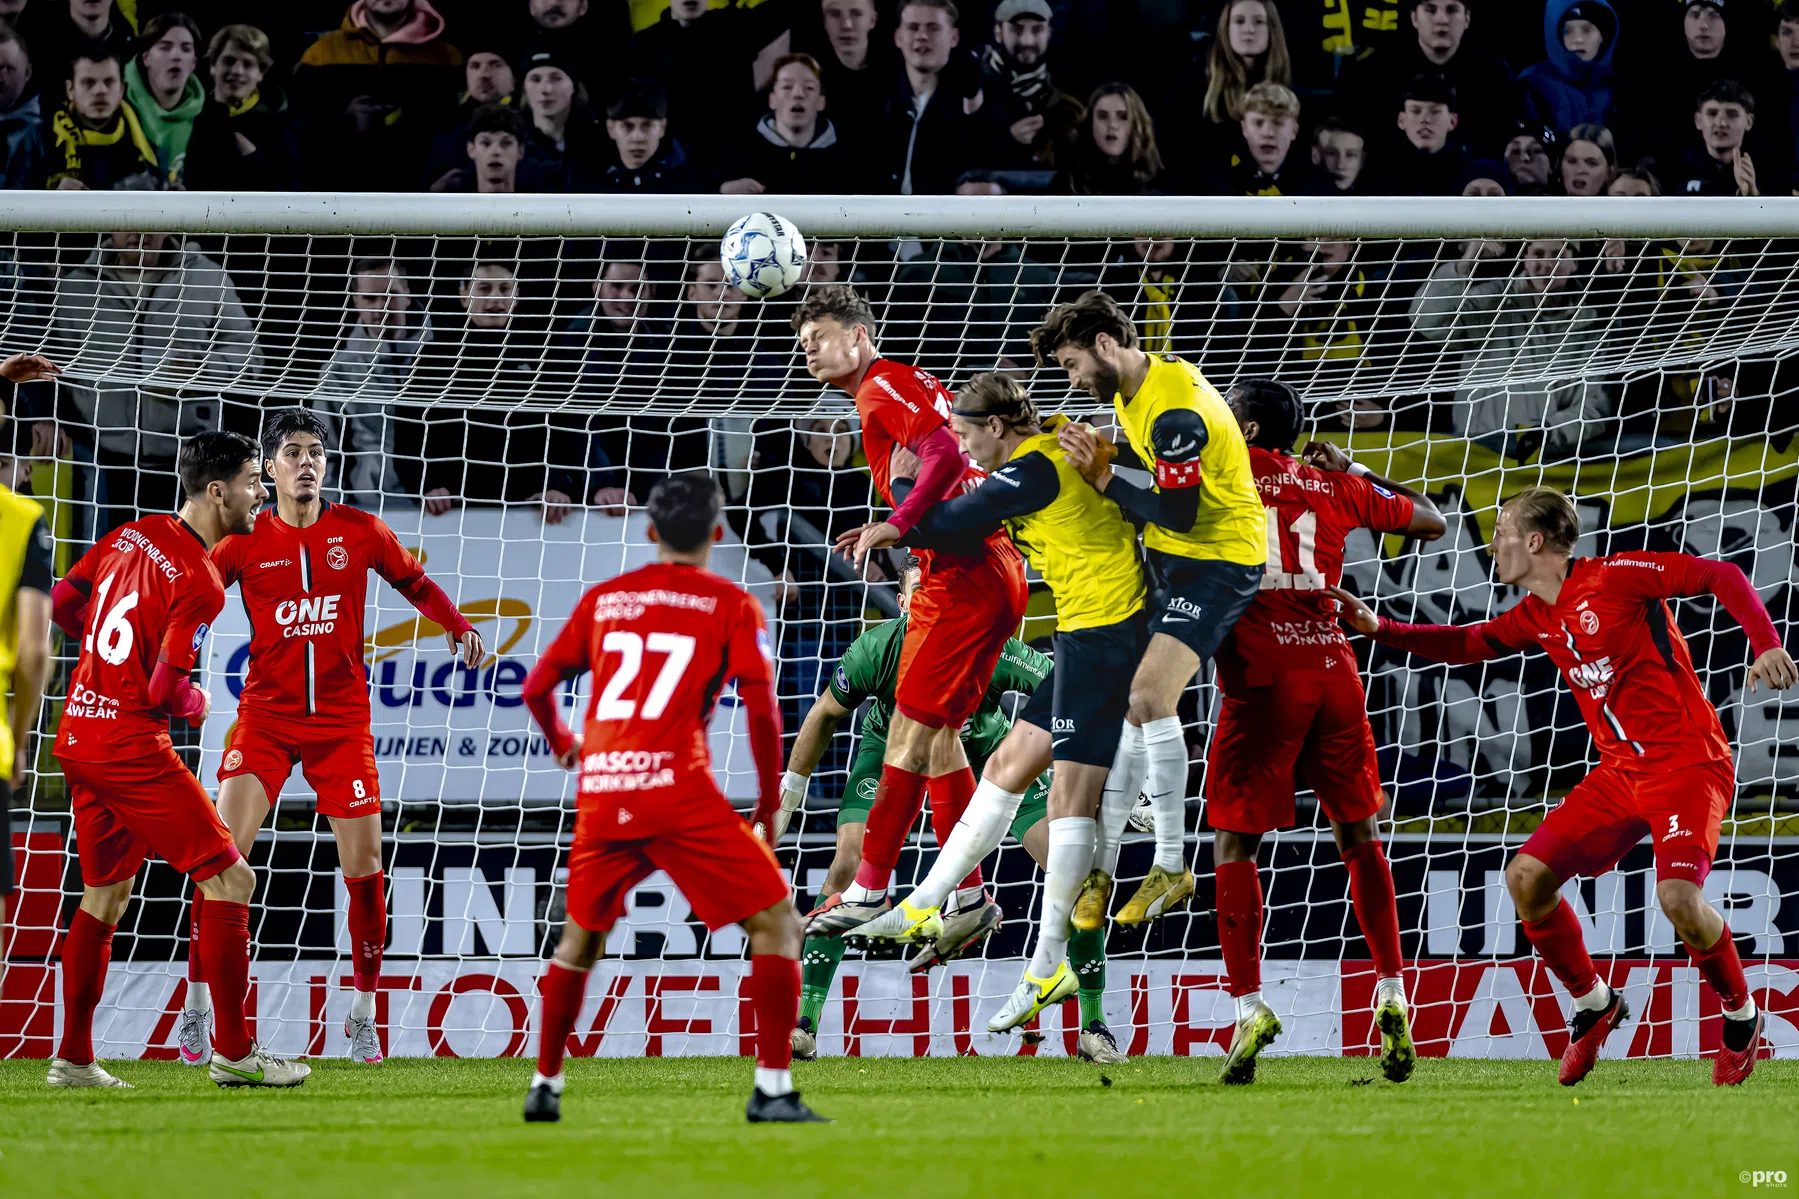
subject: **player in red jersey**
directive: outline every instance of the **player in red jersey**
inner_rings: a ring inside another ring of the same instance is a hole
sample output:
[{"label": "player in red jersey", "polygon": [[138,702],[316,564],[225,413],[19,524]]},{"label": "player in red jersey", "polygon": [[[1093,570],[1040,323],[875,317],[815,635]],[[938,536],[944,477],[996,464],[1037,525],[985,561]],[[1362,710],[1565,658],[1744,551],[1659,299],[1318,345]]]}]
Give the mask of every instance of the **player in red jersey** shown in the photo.
[{"label": "player in red jersey", "polygon": [[174,752],[169,733],[170,716],[201,724],[210,708],[208,695],[188,679],[209,625],[224,605],[224,588],[207,552],[229,533],[247,531],[265,495],[255,443],[237,434],[206,433],[183,445],[178,468],[186,498],[177,514],[146,517],[106,534],[52,590],[53,620],[82,646],[58,729],[55,751],[69,785],[84,892],[61,946],[64,1033],[47,1079],[52,1087],[128,1087],[94,1062],[92,1019],[104,989],[114,929],[125,911],[137,870],[152,852],[192,879],[208,901],[194,943],[218,994],[209,1074],[223,1086],[293,1086],[305,1081],[310,1067],[270,1056],[250,1040],[245,1017],[249,952],[248,905],[255,879],[203,787]]},{"label": "player in red jersey", "polygon": [[[270,414],[263,432],[262,459],[275,487],[276,510],[260,512],[251,529],[223,539],[211,553],[225,587],[237,584],[253,630],[246,681],[219,773],[219,809],[240,852],[246,855],[296,763],[317,796],[317,809],[331,824],[347,891],[354,993],[345,1026],[351,1059],[374,1065],[384,1058],[375,1004],[386,930],[379,778],[373,750],[363,619],[370,570],[376,572],[445,633],[466,667],[475,668],[484,654],[481,636],[381,519],[352,507],[324,502],[320,490],[326,467],[326,428],[311,411],[294,407]],[[195,1065],[195,1046],[203,1046],[211,998],[203,961],[190,952],[188,998],[178,1032],[182,1060]],[[203,919],[204,894],[195,897],[194,919]]]},{"label": "player in red jersey", "polygon": [[1548,487],[1531,487],[1501,506],[1491,547],[1496,581],[1528,591],[1522,602],[1496,618],[1467,626],[1408,625],[1378,617],[1362,602],[1338,588],[1346,621],[1375,639],[1438,661],[1469,664],[1540,646],[1566,677],[1598,749],[1600,764],[1547,816],[1507,866],[1507,886],[1531,944],[1574,999],[1570,1042],[1560,1062],[1559,1081],[1570,1086],[1589,1074],[1608,1035],[1631,1014],[1621,994],[1599,979],[1573,909],[1558,892],[1565,879],[1603,874],[1647,834],[1654,841],[1657,903],[1687,947],[1691,960],[1721,998],[1724,1010],[1723,1043],[1714,1062],[1714,1084],[1739,1084],[1753,1070],[1762,1023],[1725,918],[1702,896],[1724,817],[1736,792],[1731,748],[1666,603],[1667,598],[1711,594],[1747,632],[1755,659],[1746,676],[1749,688],[1787,689],[1799,678],[1760,598],[1737,566],[1678,553],[1630,552],[1589,559],[1570,558],[1579,533],[1579,516],[1569,497]]},{"label": "player in red jersey", "polygon": [[[576,828],[568,862],[567,913],[559,946],[543,977],[539,1056],[523,1112],[527,1122],[559,1121],[563,1056],[583,1000],[588,973],[632,888],[655,870],[665,871],[711,930],[738,923],[749,936],[752,969],[746,985],[756,1015],[756,1083],[745,1114],[751,1122],[825,1122],[792,1090],[790,1037],[799,1015],[801,934],[789,887],[767,841],[780,802],[781,722],[774,692],[772,654],[760,605],[746,591],[705,569],[712,543],[720,537],[720,491],[707,475],[672,476],[653,491],[647,505],[659,561],[590,588],[527,678],[523,697],[563,766],[579,770]],[[761,797],[749,824],[733,810],[712,776],[707,729],[721,686],[733,678],[746,719]],[[573,734],[557,713],[556,687],[591,670],[596,678],[583,735]]]},{"label": "player in red jersey", "polygon": [[1415,1064],[1403,989],[1398,916],[1392,875],[1377,830],[1376,815],[1385,802],[1357,659],[1336,620],[1338,603],[1324,591],[1341,583],[1346,537],[1358,527],[1434,541],[1446,531],[1445,521],[1429,498],[1373,473],[1327,442],[1311,442],[1301,461],[1288,454],[1302,423],[1302,402],[1290,386],[1270,380],[1244,380],[1224,396],[1245,434],[1252,473],[1267,520],[1268,559],[1260,589],[1214,659],[1223,696],[1208,755],[1205,814],[1212,829],[1219,936],[1238,1019],[1220,1081],[1237,1084],[1253,1082],[1257,1056],[1280,1032],[1280,1022],[1261,996],[1259,960],[1264,901],[1255,857],[1264,834],[1294,824],[1296,789],[1311,789],[1330,824],[1349,876],[1352,904],[1376,967],[1376,1019],[1382,1031],[1382,1071],[1396,1083],[1409,1077]]},{"label": "player in red jersey", "polygon": [[[1023,560],[1003,530],[986,537],[979,555],[920,549],[921,581],[912,596],[882,774],[865,829],[862,860],[853,883],[817,910],[807,928],[808,935],[841,934],[874,919],[889,908],[888,886],[902,846],[930,791],[933,827],[941,846],[975,794],[976,782],[961,745],[959,731],[976,709],[991,680],[1005,642],[1017,631],[1028,599]],[[852,548],[858,562],[872,549],[897,543],[933,505],[985,476],[970,466],[947,422],[951,399],[939,381],[925,372],[879,357],[874,344],[875,324],[870,306],[848,286],[827,286],[810,293],[792,316],[810,375],[853,396],[861,422],[864,451],[876,488],[894,512],[883,522],[865,528]],[[944,906],[945,923],[991,918],[978,864]],[[889,458],[895,446],[910,450],[920,461],[916,481],[902,504],[893,500]]]}]

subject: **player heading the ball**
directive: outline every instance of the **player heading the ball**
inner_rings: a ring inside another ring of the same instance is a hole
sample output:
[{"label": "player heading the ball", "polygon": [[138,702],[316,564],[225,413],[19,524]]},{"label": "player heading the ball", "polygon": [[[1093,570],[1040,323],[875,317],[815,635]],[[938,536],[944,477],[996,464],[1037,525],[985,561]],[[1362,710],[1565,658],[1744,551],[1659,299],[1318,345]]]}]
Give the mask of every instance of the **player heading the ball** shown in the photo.
[{"label": "player heading the ball", "polygon": [[[746,1117],[752,1122],[822,1122],[791,1087],[791,1038],[799,1007],[801,930],[788,884],[764,835],[776,828],[781,767],[781,720],[774,692],[772,655],[761,605],[748,592],[704,568],[719,536],[720,491],[708,474],[692,473],[670,477],[652,491],[647,504],[658,561],[590,588],[527,678],[522,696],[562,766],[579,772],[576,825],[568,862],[567,913],[560,942],[541,982],[542,1007],[538,1061],[523,1110],[527,1122],[559,1121],[564,1053],[582,1003],[589,971],[632,889],[656,869],[666,872],[710,930],[737,923],[748,933],[752,966],[746,989],[756,1017],[757,1068]],[[760,784],[759,801],[750,824],[735,812],[714,781],[707,729],[721,686],[735,679]],[[555,694],[558,685],[590,671],[596,676],[583,734],[576,735],[561,721]]]}]

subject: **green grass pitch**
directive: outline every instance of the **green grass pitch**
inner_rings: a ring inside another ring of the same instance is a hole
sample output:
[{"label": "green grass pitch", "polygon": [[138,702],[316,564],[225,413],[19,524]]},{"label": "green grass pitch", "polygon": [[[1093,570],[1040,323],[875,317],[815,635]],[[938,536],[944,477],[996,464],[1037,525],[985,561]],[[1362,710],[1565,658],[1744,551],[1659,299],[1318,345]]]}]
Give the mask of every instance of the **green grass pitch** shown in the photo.
[{"label": "green grass pitch", "polygon": [[0,1061],[0,1196],[306,1195],[311,1199],[588,1194],[678,1196],[1000,1196],[1311,1195],[1422,1199],[1436,1195],[1751,1196],[1746,1171],[1785,1171],[1799,1188],[1799,1065],[1765,1061],[1742,1088],[1713,1089],[1709,1061],[1605,1062],[1576,1090],[1556,1086],[1553,1063],[1426,1060],[1403,1087],[1381,1081],[1371,1059],[1268,1059],[1252,1088],[1216,1086],[1217,1059],[1149,1058],[1106,1069],[1063,1059],[970,1058],[957,1060],[838,1059],[799,1065],[795,1080],[810,1103],[839,1122],[830,1127],[749,1127],[742,1120],[751,1066],[741,1059],[579,1060],[571,1063],[562,1124],[525,1126],[519,1116],[529,1061],[393,1060],[375,1069],[322,1060],[304,1088],[289,1092],[219,1091],[199,1072],[171,1063],[121,1062],[115,1072],[138,1087],[132,1092],[52,1092],[43,1087],[43,1062]]}]

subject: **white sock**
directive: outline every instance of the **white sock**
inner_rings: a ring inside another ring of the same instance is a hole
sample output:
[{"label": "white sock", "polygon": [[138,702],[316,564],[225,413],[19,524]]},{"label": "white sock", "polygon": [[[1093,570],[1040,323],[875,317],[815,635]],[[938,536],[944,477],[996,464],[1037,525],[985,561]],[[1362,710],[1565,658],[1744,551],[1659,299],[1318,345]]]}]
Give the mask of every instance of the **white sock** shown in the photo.
[{"label": "white sock", "polygon": [[1147,760],[1141,729],[1126,721],[1123,726],[1120,743],[1103,791],[1095,867],[1114,877],[1121,848],[1122,834],[1142,789]]},{"label": "white sock", "polygon": [[1236,997],[1236,1017],[1239,1022],[1251,1015],[1257,1008],[1265,1003],[1260,992],[1256,991],[1248,994]]},{"label": "white sock", "polygon": [[756,1088],[764,1094],[773,1097],[789,1094],[793,1091],[790,1069],[771,1069],[757,1066],[754,1075]]},{"label": "white sock", "polygon": [[1386,995],[1390,994],[1403,1007],[1406,1002],[1402,979],[1395,977],[1378,979],[1374,995],[1374,1002],[1377,1007],[1381,1005]]},{"label": "white sock", "polygon": [[561,1071],[553,1076],[546,1076],[538,1072],[534,1072],[530,1085],[531,1090],[541,1084],[547,1084],[554,1095],[559,1096],[563,1094],[565,1086],[565,1076]]},{"label": "white sock", "polygon": [[1156,819],[1156,845],[1155,866],[1177,873],[1185,869],[1184,835],[1185,831],[1185,793],[1189,762],[1179,717],[1167,717],[1147,722],[1141,729],[1147,756],[1146,784]]},{"label": "white sock", "polygon": [[983,778],[925,878],[906,900],[915,907],[940,907],[972,869],[999,845],[1025,796],[1008,792]]},{"label": "white sock", "polygon": [[356,1019],[372,1019],[376,1012],[376,993],[357,990],[354,994],[350,1016]]},{"label": "white sock", "polygon": [[1035,978],[1048,978],[1066,957],[1067,943],[1071,934],[1070,916],[1084,880],[1093,865],[1097,836],[1097,821],[1091,817],[1063,817],[1050,820],[1041,925],[1036,946],[1028,972]]},{"label": "white sock", "polygon": [[1573,999],[1574,1009],[1581,1011],[1601,1011],[1610,1003],[1611,995],[1610,989],[1602,980],[1584,995]]},{"label": "white sock", "polygon": [[184,1007],[188,1010],[209,1013],[212,1009],[212,1003],[209,984],[205,982],[197,982],[189,981]]},{"label": "white sock", "polygon": [[1746,1001],[1744,1007],[1736,1010],[1726,1010],[1722,1013],[1725,1019],[1743,1021],[1753,1020],[1757,1014],[1757,1008],[1752,998]]},{"label": "white sock", "polygon": [[886,894],[886,888],[872,890],[853,882],[843,889],[841,895],[843,903],[864,903],[877,901]]}]

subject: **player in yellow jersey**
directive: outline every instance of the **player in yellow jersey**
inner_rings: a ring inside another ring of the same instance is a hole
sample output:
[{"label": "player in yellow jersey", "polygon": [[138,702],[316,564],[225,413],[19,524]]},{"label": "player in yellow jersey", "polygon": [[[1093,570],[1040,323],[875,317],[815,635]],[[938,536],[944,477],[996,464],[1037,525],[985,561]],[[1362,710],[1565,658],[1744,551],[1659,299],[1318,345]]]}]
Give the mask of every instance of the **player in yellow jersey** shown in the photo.
[{"label": "player in yellow jersey", "polygon": [[[992,371],[974,377],[956,396],[950,422],[964,452],[990,476],[971,492],[942,501],[907,535],[916,544],[944,548],[990,535],[1002,525],[1046,581],[1056,601],[1055,665],[984,769],[983,780],[924,883],[895,907],[858,930],[863,936],[911,938],[936,937],[941,924],[940,907],[958,880],[998,844],[1032,779],[1053,762],[1042,918],[1033,957],[1013,995],[988,1024],[992,1032],[1017,1027],[1078,989],[1067,955],[1073,906],[1097,859],[1112,869],[1116,848],[1101,849],[1099,810],[1115,762],[1131,695],[1131,674],[1145,650],[1145,591],[1135,529],[1120,510],[1085,483],[1056,436],[1062,417],[1043,421],[1021,383]],[[859,534],[845,534],[839,544],[854,545]]]},{"label": "player in yellow jersey", "polygon": [[[1151,641],[1131,683],[1129,713],[1118,770],[1109,786],[1121,787],[1128,803],[1146,786],[1155,820],[1157,849],[1154,867],[1116,919],[1130,925],[1160,916],[1192,896],[1194,883],[1184,852],[1187,751],[1175,705],[1189,681],[1213,654],[1257,594],[1267,556],[1266,517],[1253,480],[1247,445],[1229,406],[1196,367],[1176,357],[1142,352],[1133,325],[1114,300],[1097,290],[1052,310],[1031,336],[1037,362],[1062,366],[1073,386],[1114,405],[1127,445],[1109,446],[1084,426],[1066,426],[1057,433],[1069,461],[1101,495],[1144,524],[1143,539],[1152,582]],[[1109,875],[1088,880],[1074,917],[1078,927],[1097,927],[1103,922],[1112,886]],[[1145,490],[1120,478],[1112,470],[1113,462],[1151,472],[1154,484]]]}]

